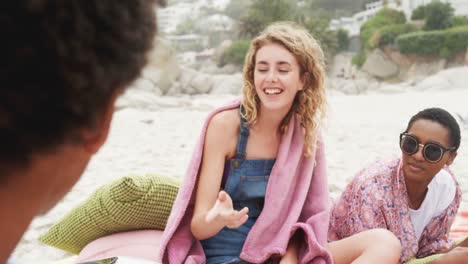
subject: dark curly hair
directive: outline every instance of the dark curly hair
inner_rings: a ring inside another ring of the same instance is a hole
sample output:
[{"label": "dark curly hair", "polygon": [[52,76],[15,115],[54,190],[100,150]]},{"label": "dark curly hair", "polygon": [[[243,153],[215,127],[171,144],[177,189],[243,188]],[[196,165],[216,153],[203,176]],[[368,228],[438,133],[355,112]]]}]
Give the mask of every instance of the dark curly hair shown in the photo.
[{"label": "dark curly hair", "polygon": [[455,147],[455,150],[458,150],[461,140],[461,136],[460,129],[459,125],[454,117],[447,111],[443,109],[439,108],[428,108],[419,112],[410,119],[406,128],[405,132],[408,132],[414,122],[421,119],[428,120],[438,123],[449,130],[451,145],[450,147]]},{"label": "dark curly hair", "polygon": [[17,0],[2,2],[0,10],[0,30],[2,37],[0,44],[1,57],[0,62],[0,165],[17,166],[25,166],[33,153],[49,150],[65,142],[79,142],[81,139],[78,131],[83,128],[93,128],[99,115],[108,105],[113,94],[123,89],[136,79],[147,60],[147,52],[152,48],[157,26],[155,17],[156,1],[148,0]]}]

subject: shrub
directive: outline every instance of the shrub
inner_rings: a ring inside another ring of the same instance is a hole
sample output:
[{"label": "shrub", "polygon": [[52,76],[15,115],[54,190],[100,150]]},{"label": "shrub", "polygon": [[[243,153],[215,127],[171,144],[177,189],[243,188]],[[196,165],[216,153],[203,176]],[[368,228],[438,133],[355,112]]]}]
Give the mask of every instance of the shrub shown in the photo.
[{"label": "shrub", "polygon": [[448,29],[449,30],[439,31],[418,32],[401,35],[397,38],[396,42],[401,52],[407,54],[414,54],[422,56],[427,56],[438,55],[447,58],[460,51],[463,51],[468,45],[468,26],[460,27]]},{"label": "shrub", "polygon": [[426,6],[425,14],[426,16],[426,22],[424,28],[426,30],[436,30],[448,28],[450,25],[449,23],[450,19],[454,14],[454,10],[450,3],[443,3],[438,1],[434,1],[427,5]]},{"label": "shrub", "polygon": [[426,18],[426,6],[424,5],[422,5],[413,10],[411,17],[411,20],[421,20]]},{"label": "shrub", "polygon": [[360,68],[365,63],[366,59],[366,55],[364,51],[361,51],[361,52],[353,56],[352,60],[352,64],[353,64],[359,67]]},{"label": "shrub", "polygon": [[385,26],[381,28],[376,32],[374,34],[370,40],[370,46],[371,48],[375,48],[379,47],[381,48],[387,45],[391,45],[394,44],[396,38],[400,35],[415,31],[417,30],[415,26],[411,24],[393,24],[395,25],[391,25]]},{"label": "shrub", "polygon": [[245,57],[249,48],[250,42],[250,40],[240,40],[232,43],[230,47],[226,50],[222,57],[222,62],[219,64],[223,65],[228,64],[243,65]]},{"label": "shrub", "polygon": [[446,33],[444,45],[450,52],[450,56],[451,56],[458,52],[462,51],[466,49],[468,45],[468,26],[463,26],[465,27],[460,27],[452,28],[448,30],[446,30]]},{"label": "shrub", "polygon": [[450,27],[453,27],[464,26],[468,25],[468,18],[460,16],[454,16],[449,19],[449,23]]},{"label": "shrub", "polygon": [[347,50],[349,45],[349,36],[348,31],[347,31],[343,29],[339,29],[336,33],[338,44],[338,50],[341,51]]},{"label": "shrub", "polygon": [[379,11],[376,15],[361,26],[361,39],[363,44],[367,47],[371,47],[370,40],[374,33],[378,31],[382,27],[395,24],[405,24],[406,20],[404,13],[396,10],[387,8],[383,8],[383,9]]},{"label": "shrub", "polygon": [[396,41],[398,46],[401,53],[410,54],[414,54],[424,56],[434,55],[438,54],[442,47],[444,42],[444,37],[445,35],[443,31],[431,31],[429,32],[420,32],[405,34],[398,37]]}]

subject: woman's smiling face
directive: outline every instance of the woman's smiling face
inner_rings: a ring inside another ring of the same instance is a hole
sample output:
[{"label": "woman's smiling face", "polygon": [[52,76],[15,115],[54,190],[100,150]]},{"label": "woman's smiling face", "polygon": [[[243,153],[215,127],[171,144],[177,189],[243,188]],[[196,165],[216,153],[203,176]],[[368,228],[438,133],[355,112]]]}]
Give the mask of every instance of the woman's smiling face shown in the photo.
[{"label": "woman's smiling face", "polygon": [[255,59],[254,78],[254,83],[256,92],[260,99],[261,105],[267,109],[273,110],[288,109],[290,108],[298,91],[303,89],[304,83],[301,74],[301,69],[294,55],[283,46],[275,43],[269,43],[262,47],[257,51]]}]

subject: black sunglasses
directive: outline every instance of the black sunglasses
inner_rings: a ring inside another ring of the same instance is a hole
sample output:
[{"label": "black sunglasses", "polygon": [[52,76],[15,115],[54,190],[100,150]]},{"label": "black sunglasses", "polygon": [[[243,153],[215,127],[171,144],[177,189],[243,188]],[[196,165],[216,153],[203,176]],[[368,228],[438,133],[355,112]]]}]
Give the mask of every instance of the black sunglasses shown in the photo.
[{"label": "black sunglasses", "polygon": [[402,151],[409,155],[412,155],[418,152],[420,146],[423,148],[422,151],[423,156],[426,161],[433,163],[439,162],[447,151],[452,151],[456,149],[455,147],[447,148],[437,143],[420,144],[418,138],[407,133],[400,133],[400,147]]}]

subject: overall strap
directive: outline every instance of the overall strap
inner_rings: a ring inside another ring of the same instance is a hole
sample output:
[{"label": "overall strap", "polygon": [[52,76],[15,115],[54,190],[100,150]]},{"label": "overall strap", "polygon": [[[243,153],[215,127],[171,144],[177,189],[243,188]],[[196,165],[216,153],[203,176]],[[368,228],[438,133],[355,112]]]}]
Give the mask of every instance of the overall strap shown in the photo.
[{"label": "overall strap", "polygon": [[241,105],[239,113],[240,117],[240,127],[238,141],[236,149],[236,153],[235,158],[238,159],[245,159],[246,155],[246,149],[249,133],[249,129],[247,121],[243,118],[242,114],[244,110],[242,106]]}]

